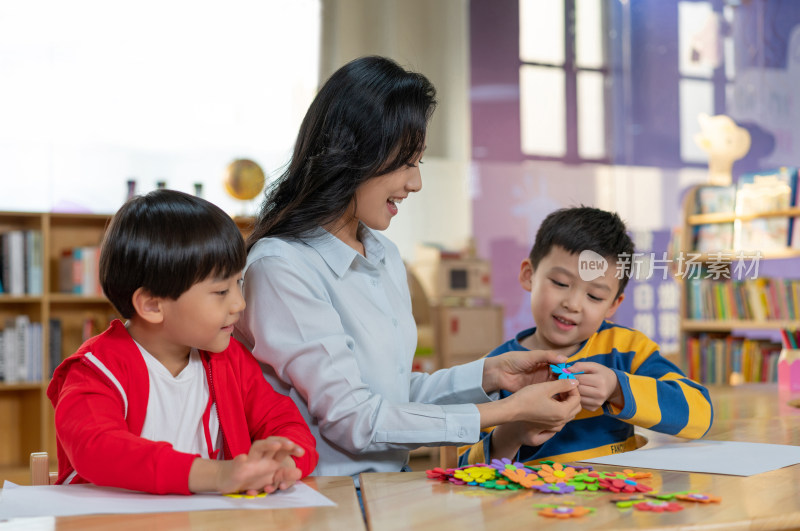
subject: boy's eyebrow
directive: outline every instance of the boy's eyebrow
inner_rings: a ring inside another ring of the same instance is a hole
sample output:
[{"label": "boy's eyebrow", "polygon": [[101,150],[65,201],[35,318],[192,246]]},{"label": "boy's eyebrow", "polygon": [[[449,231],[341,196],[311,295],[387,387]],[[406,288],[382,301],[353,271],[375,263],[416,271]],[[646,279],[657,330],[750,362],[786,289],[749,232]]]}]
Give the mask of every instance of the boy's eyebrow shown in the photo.
[{"label": "boy's eyebrow", "polygon": [[[613,292],[613,290],[608,284],[598,280],[590,282],[590,285],[595,288],[603,290],[609,292]],[[560,266],[553,266],[551,269],[552,272],[556,272],[561,273],[572,278],[577,278],[570,270]]]},{"label": "boy's eyebrow", "polygon": [[603,290],[608,292],[612,292],[613,291],[611,287],[608,284],[600,282],[595,281],[590,283],[592,287]]}]

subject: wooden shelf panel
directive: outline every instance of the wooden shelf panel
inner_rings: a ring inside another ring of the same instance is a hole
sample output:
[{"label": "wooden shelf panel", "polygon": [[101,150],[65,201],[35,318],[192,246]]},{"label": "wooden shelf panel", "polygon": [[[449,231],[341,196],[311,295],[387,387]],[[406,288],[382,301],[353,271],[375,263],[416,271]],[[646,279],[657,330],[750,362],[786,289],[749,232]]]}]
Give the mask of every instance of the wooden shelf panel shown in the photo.
[{"label": "wooden shelf panel", "polygon": [[796,329],[800,328],[800,320],[796,321],[784,320],[763,321],[743,320],[683,320],[681,324],[682,328],[685,332],[728,332],[734,330],[765,330]]},{"label": "wooden shelf panel", "polygon": [[696,251],[691,251],[685,252],[686,257],[691,257],[693,262],[700,263],[719,262],[721,258],[726,260],[724,263],[737,263],[742,257],[745,262],[757,259],[762,260],[785,259],[800,257],[800,249],[788,248],[763,252],[758,256],[755,251],[722,250],[712,253],[707,253]]},{"label": "wooden shelf panel", "polygon": [[5,294],[0,294],[0,304],[37,304],[42,302],[42,296],[38,296],[28,295],[17,296]]},{"label": "wooden shelf panel", "polygon": [[0,392],[13,392],[31,390],[37,390],[41,389],[43,385],[42,382],[37,381],[35,382],[3,383],[0,383]]},{"label": "wooden shelf panel", "polygon": [[694,214],[687,217],[687,223],[690,225],[716,224],[733,222],[737,220],[746,221],[763,218],[778,217],[789,217],[800,216],[800,208],[792,208],[788,209],[780,210],[770,212],[741,215],[737,215],[731,212],[723,213]]},{"label": "wooden shelf panel", "polygon": [[63,293],[51,293],[47,295],[48,302],[53,303],[84,304],[110,303],[103,295],[94,295],[90,296],[77,294]]}]

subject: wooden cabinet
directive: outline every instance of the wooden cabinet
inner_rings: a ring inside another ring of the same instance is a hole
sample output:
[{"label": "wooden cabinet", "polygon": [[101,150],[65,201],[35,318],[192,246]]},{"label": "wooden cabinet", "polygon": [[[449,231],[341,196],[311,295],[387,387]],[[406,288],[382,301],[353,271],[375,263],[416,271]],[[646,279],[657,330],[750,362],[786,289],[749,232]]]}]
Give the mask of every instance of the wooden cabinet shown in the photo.
[{"label": "wooden cabinet", "polygon": [[439,305],[432,307],[433,327],[435,331],[435,350],[439,363],[439,367],[449,367],[473,361],[483,356],[503,343],[503,316],[502,307],[498,305],[478,306],[447,306]]},{"label": "wooden cabinet", "polygon": [[[0,233],[12,231],[41,231],[41,294],[11,295],[7,293],[0,294],[0,328],[9,320],[25,314],[32,323],[41,323],[40,348],[36,351],[41,363],[41,375],[32,381],[0,382],[0,478],[27,484],[30,452],[46,451],[54,456],[56,451],[52,406],[46,396],[46,389],[52,369],[50,361],[50,319],[58,319],[61,324],[60,352],[56,353],[57,359],[62,359],[76,351],[82,342],[84,333],[95,333],[104,329],[116,313],[108,301],[101,295],[90,296],[58,292],[59,259],[65,250],[85,246],[99,246],[106,226],[110,219],[110,215],[51,213],[0,212]],[[90,331],[87,323],[94,323]]]},{"label": "wooden cabinet", "polygon": [[[764,251],[754,250],[722,249],[714,252],[697,252],[695,237],[698,227],[720,224],[733,224],[760,219],[786,218],[791,221],[800,216],[800,207],[756,214],[740,215],[722,212],[698,214],[697,191],[700,187],[694,187],[686,195],[683,207],[683,221],[678,256],[673,257],[677,277],[681,282],[681,359],[683,367],[690,376],[704,383],[726,384],[752,380],[747,375],[747,363],[742,365],[744,355],[736,344],[740,337],[731,335],[746,330],[749,336],[766,336],[770,340],[776,337],[780,329],[800,329],[800,292],[792,297],[792,286],[788,286],[783,294],[764,291],[764,282],[783,286],[785,278],[800,279],[800,259],[800,250],[788,247]],[[772,375],[780,345],[763,351],[769,360],[749,360],[761,376],[754,381],[764,381],[767,372]],[[783,277],[765,278],[763,263],[779,259],[791,259],[796,265]],[[754,307],[763,304],[775,306],[776,310],[763,312]],[[763,264],[757,271],[751,267],[754,261]],[[703,378],[697,374],[698,362],[702,368]],[[696,265],[693,278],[689,268]],[[763,295],[762,303],[756,300]],[[779,302],[782,295],[785,302]]]}]

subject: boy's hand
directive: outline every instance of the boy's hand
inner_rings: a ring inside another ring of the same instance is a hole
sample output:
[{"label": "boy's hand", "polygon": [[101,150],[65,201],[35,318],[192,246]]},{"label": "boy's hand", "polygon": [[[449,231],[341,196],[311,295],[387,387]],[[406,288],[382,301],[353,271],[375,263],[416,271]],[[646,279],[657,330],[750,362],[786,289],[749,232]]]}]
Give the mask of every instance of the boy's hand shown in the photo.
[{"label": "boy's hand", "polygon": [[304,452],[303,448],[288,439],[281,437],[270,437],[254,442],[248,454],[242,454],[229,461],[221,461],[216,480],[217,490],[222,493],[228,493],[245,492],[250,495],[254,495],[261,491],[269,493],[292,486],[301,477],[301,471],[296,468],[291,456],[302,456]]},{"label": "boy's hand", "polygon": [[492,431],[491,452],[491,457],[499,459],[504,458],[514,459],[518,452],[521,446],[530,446],[534,447],[543,444],[563,428],[563,425],[553,429],[545,429],[541,426],[535,423],[525,422],[510,422],[510,423],[499,425]]},{"label": "boy's hand", "polygon": [[550,351],[537,350],[535,351],[512,351],[496,356],[485,359],[482,386],[487,393],[503,389],[513,393],[528,385],[546,382],[553,379],[549,364],[565,363],[568,359],[560,354],[556,354]]},{"label": "boy's hand", "polygon": [[584,372],[585,374],[576,375],[579,384],[580,401],[583,408],[589,411],[594,411],[601,407],[605,402],[609,402],[620,409],[624,407],[624,399],[616,373],[607,367],[593,362],[578,362],[571,365],[570,370],[577,372]]}]

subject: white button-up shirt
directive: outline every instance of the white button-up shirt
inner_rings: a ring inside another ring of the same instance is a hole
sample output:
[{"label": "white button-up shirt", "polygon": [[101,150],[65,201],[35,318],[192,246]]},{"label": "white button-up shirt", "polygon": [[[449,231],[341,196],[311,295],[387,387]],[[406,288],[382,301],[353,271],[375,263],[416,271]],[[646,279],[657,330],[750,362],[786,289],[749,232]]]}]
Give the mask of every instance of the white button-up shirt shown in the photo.
[{"label": "white button-up shirt", "polygon": [[316,437],[320,459],[315,475],[356,475],[362,472],[397,472],[408,462],[408,450],[421,446],[473,443],[479,439],[480,416],[474,403],[490,400],[482,388],[483,359],[429,375],[410,371],[417,340],[405,268],[396,246],[382,235],[361,226],[366,258],[322,228],[304,240],[265,238],[255,244],[248,255],[243,288],[247,306],[235,333],[262,364],[265,376],[275,389],[292,397]]}]

